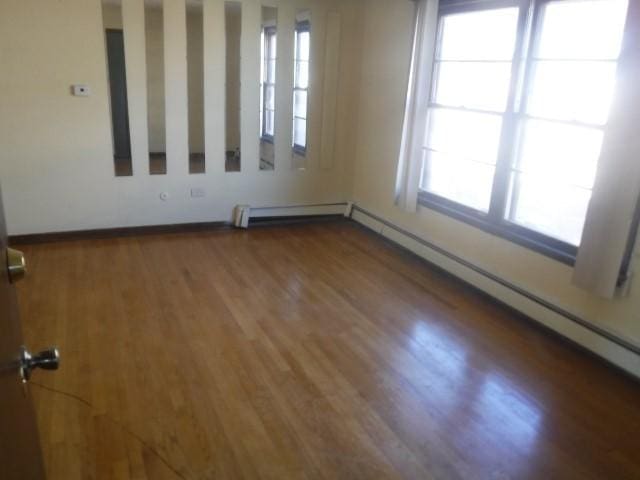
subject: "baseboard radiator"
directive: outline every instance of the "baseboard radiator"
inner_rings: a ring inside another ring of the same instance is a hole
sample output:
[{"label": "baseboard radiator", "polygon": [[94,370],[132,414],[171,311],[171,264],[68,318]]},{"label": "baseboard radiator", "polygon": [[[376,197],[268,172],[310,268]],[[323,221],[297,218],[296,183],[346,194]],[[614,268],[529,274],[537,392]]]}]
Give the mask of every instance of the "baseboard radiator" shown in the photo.
[{"label": "baseboard radiator", "polygon": [[234,209],[232,218],[232,222],[235,227],[242,228],[248,228],[252,220],[254,221],[270,219],[281,219],[283,220],[296,218],[301,219],[319,217],[344,216],[348,218],[351,214],[352,203],[348,202],[341,202],[337,203],[315,204],[301,205],[279,206],[256,207],[248,205],[237,205]]},{"label": "baseboard radiator", "polygon": [[464,282],[548,328],[636,377],[640,379],[640,347],[623,338],[592,323],[528,291],[522,287],[514,284],[462,258],[440,246],[436,245],[417,236],[375,214],[364,209],[355,204],[352,208],[351,219],[415,254],[430,263],[450,273]]}]

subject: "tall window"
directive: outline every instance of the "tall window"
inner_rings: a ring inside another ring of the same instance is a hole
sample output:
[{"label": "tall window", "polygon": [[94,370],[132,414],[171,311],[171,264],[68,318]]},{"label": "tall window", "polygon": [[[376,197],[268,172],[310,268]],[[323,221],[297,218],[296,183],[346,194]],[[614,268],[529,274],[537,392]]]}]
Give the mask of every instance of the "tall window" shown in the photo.
[{"label": "tall window", "polygon": [[433,78],[428,115],[420,199],[422,203],[563,259],[572,260],[579,245],[614,87],[616,67],[621,45],[628,0],[535,0],[521,2],[503,1],[499,7],[488,7],[479,2],[451,5],[446,2],[441,3]]},{"label": "tall window", "polygon": [[310,38],[310,23],[305,21],[296,23],[295,35],[294,84],[293,113],[293,151],[301,155],[305,155],[307,143],[307,123],[309,72]]},{"label": "tall window", "polygon": [[264,27],[262,31],[261,48],[262,52],[261,73],[261,111],[260,120],[261,124],[260,129],[262,139],[272,141],[274,136],[275,114],[275,92],[276,70],[276,27]]}]

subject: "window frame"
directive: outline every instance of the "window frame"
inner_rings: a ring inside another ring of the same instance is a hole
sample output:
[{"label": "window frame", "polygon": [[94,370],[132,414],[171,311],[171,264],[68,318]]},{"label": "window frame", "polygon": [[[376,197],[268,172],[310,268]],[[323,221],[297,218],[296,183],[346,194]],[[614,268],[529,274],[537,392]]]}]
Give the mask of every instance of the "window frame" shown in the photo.
[{"label": "window frame", "polygon": [[[295,116],[295,108],[292,117],[292,149],[293,153],[305,157],[307,152],[308,136],[308,128],[305,129],[305,145],[303,146],[295,143],[295,126],[296,120],[304,120],[305,124],[305,127],[308,127],[309,97],[310,65],[311,47],[310,24],[310,20],[303,20],[301,21],[296,21],[294,33],[295,37],[294,42],[294,76],[293,93],[294,101],[295,103],[295,92],[302,91],[306,92],[307,103],[306,110],[306,118]],[[298,39],[298,35],[305,32],[309,33],[309,59],[307,60],[308,66],[308,80],[306,88],[296,87],[296,69],[297,65],[300,60],[297,45],[299,44]]]},{"label": "window frame", "polygon": [[[276,87],[277,55],[277,51],[271,59],[272,52],[266,47],[271,44],[269,43],[268,37],[272,36],[276,37],[277,43],[277,26],[264,26],[262,29],[262,47],[263,57],[261,60],[263,64],[263,75],[261,88],[262,90],[261,118],[262,117],[260,137],[261,140],[273,144],[275,136],[275,110],[267,109],[266,103],[267,101],[267,89],[273,86],[274,96],[274,104],[275,102]],[[267,116],[268,111],[274,111],[274,134],[270,134],[266,132]],[[267,81],[269,77],[271,60],[273,60],[274,66],[274,70],[273,74],[274,82],[270,83]]]},{"label": "window frame", "polygon": [[[483,2],[441,0],[438,12],[436,48],[428,98],[428,110],[441,106],[434,102],[438,73],[438,57],[443,31],[442,27],[443,17],[453,14],[512,7],[519,8],[517,29],[507,104],[502,116],[503,120],[488,212],[480,211],[423,189],[421,184],[418,193],[418,204],[464,222],[491,234],[508,240],[569,265],[574,265],[579,247],[572,244],[508,220],[507,209],[512,196],[510,184],[515,152],[520,136],[517,131],[526,119],[536,117],[526,113],[525,105],[530,95],[538,46],[542,24],[542,15],[545,5],[557,0],[500,0]],[[580,122],[565,122],[593,128],[593,125]],[[474,111],[464,107],[463,111]],[[595,128],[605,129],[606,125]],[[541,120],[556,122],[546,118]]]}]

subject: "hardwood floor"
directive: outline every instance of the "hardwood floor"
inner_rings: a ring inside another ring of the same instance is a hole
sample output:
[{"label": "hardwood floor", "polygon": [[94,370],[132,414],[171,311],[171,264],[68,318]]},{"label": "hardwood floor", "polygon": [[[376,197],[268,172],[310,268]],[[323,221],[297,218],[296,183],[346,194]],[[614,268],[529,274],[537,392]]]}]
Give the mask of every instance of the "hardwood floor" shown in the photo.
[{"label": "hardwood floor", "polygon": [[640,478],[640,384],[351,223],[305,225],[63,242],[24,246],[30,274],[19,286],[19,298],[28,345],[33,349],[58,344],[63,362],[58,372],[36,372],[32,386],[50,479],[165,479],[308,478],[339,479],[623,479]]}]

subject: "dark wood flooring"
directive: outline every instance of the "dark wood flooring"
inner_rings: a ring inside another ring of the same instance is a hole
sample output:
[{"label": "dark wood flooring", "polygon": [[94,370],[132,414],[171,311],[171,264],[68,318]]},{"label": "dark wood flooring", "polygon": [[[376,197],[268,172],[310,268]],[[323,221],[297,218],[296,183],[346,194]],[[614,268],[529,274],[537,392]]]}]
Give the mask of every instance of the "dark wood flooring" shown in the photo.
[{"label": "dark wood flooring", "polygon": [[640,386],[636,381],[351,223],[337,223],[73,241],[24,246],[30,274],[18,287],[27,343],[33,350],[57,343],[63,357],[60,371],[35,373],[32,387],[50,479],[234,479],[238,478],[377,479],[640,479]]}]

